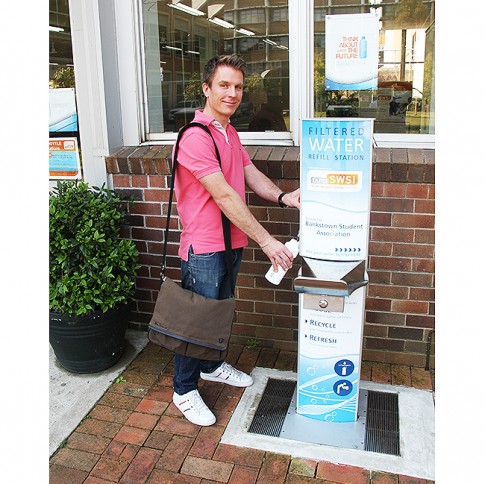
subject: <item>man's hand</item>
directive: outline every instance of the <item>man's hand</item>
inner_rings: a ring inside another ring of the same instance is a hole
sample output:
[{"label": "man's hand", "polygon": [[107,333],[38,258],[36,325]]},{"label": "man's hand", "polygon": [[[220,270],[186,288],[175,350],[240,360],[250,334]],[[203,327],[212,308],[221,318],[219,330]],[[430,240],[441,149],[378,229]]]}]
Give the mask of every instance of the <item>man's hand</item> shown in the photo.
[{"label": "man's hand", "polygon": [[283,244],[276,239],[271,237],[268,242],[261,245],[261,248],[271,262],[274,270],[277,272],[280,265],[283,270],[291,269],[294,257],[290,250]]}]

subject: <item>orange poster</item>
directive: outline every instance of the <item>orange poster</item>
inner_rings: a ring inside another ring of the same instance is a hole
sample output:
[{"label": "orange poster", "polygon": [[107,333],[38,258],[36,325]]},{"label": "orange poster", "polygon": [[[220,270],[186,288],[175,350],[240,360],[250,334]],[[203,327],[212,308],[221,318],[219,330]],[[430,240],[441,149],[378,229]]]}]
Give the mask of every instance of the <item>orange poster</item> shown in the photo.
[{"label": "orange poster", "polygon": [[75,138],[49,138],[49,176],[54,179],[77,178],[81,178],[80,160],[77,139]]}]

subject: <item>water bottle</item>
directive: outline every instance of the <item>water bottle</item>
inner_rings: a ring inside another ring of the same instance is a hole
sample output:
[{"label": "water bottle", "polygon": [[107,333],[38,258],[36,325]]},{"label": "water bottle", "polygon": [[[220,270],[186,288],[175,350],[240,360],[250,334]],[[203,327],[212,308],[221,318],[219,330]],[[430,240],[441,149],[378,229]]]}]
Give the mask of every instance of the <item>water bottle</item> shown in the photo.
[{"label": "water bottle", "polygon": [[[273,284],[278,285],[281,281],[287,271],[282,268],[278,265],[278,272],[274,271],[273,267],[272,265],[264,277]],[[290,250],[294,257],[298,256],[299,250],[299,243],[297,239],[292,239],[284,244]]]}]

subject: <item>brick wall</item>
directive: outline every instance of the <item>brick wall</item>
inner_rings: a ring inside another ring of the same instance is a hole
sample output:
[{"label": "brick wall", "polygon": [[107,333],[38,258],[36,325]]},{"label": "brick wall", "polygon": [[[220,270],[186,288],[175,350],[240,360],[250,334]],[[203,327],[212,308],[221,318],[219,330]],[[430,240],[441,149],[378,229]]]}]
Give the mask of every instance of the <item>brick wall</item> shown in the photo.
[{"label": "brick wall", "polygon": [[[368,269],[369,279],[364,332],[363,359],[367,361],[408,365],[417,367],[434,366],[434,149],[376,149],[373,167],[372,203]],[[140,252],[141,267],[137,279],[136,303],[131,314],[131,326],[145,330],[153,310],[158,290],[168,194],[170,146],[123,147],[106,159],[107,172],[112,176],[113,187],[127,196],[134,196],[136,201],[131,208],[130,225],[126,235],[135,241]],[[254,344],[286,350],[297,350],[298,298],[292,287],[292,279],[297,273],[299,264],[295,264],[279,286],[273,286],[263,277],[270,263],[256,244],[251,240],[245,251],[237,286],[237,309],[232,341],[241,344]],[[248,146],[247,150],[257,167],[266,174],[284,191],[291,191],[299,186],[299,147]],[[299,212],[293,209],[283,209],[248,192],[247,199],[252,212],[270,233],[284,242],[298,233]],[[168,276],[181,280],[177,253],[180,229],[175,205],[172,214],[168,250]]]}]

